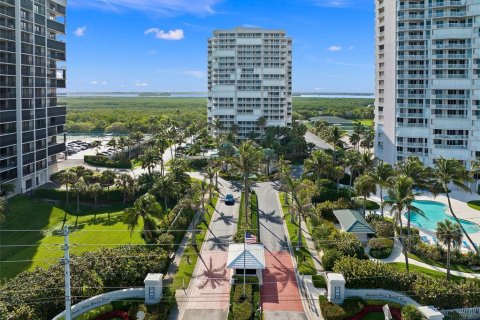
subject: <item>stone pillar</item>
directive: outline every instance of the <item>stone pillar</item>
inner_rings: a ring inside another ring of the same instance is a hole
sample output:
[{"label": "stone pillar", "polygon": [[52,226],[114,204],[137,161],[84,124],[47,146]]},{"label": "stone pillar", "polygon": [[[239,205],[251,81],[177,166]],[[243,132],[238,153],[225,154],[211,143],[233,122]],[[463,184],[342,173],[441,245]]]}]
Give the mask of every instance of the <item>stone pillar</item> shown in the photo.
[{"label": "stone pillar", "polygon": [[342,274],[332,273],[326,273],[327,289],[327,299],[331,302],[337,304],[342,304],[345,299],[345,284],[346,282]]},{"label": "stone pillar", "polygon": [[423,307],[419,307],[418,309],[427,320],[443,320],[444,316],[439,310],[432,306],[421,306]]},{"label": "stone pillar", "polygon": [[163,286],[162,282],[163,278],[163,274],[159,274],[149,273],[145,279],[144,281],[145,287],[145,304],[155,304],[159,303],[163,295],[162,290],[163,292]]}]

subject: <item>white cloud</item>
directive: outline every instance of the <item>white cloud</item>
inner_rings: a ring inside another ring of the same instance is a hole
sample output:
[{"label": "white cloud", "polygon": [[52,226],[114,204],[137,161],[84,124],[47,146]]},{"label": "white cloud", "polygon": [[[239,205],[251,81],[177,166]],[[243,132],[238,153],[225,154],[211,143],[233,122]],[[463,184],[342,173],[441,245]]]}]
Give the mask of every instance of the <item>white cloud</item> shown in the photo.
[{"label": "white cloud", "polygon": [[91,80],[91,85],[105,85],[108,83],[105,81],[93,80],[92,82]]},{"label": "white cloud", "polygon": [[138,87],[147,87],[148,85],[148,83],[138,80],[135,82],[135,86]]},{"label": "white cloud", "polygon": [[332,47],[331,45],[328,49],[329,51],[336,52],[342,50],[342,47],[341,46],[333,45]]},{"label": "white cloud", "polygon": [[181,74],[197,78],[204,78],[206,77],[206,73],[204,71],[196,70],[185,70],[180,72]]},{"label": "white cloud", "polygon": [[166,32],[165,31],[158,28],[150,28],[144,32],[146,36],[147,35],[153,33],[157,39],[168,40],[180,40],[184,39],[184,32],[182,29],[178,29],[170,30]]},{"label": "white cloud", "polygon": [[83,27],[78,27],[74,32],[74,34],[78,37],[80,37],[85,36],[87,28],[86,26],[81,26]]},{"label": "white cloud", "polygon": [[164,16],[171,16],[185,14],[206,15],[215,13],[213,7],[222,0],[69,0],[69,5],[79,7],[92,7],[112,11],[134,10],[157,14]]}]

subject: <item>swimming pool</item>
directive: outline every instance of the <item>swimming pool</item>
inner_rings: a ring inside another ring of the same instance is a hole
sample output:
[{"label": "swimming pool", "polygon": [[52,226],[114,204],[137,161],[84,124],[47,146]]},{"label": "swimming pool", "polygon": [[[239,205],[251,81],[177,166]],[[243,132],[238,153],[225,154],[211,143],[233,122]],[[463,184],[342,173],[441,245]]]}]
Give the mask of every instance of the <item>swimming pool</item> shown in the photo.
[{"label": "swimming pool", "polygon": [[[418,200],[413,202],[413,205],[420,209],[424,212],[425,217],[422,216],[415,213],[411,213],[411,222],[412,224],[425,229],[433,231],[436,231],[437,226],[437,222],[443,221],[446,219],[450,220],[456,223],[456,221],[451,215],[444,213],[447,206],[440,202],[430,201]],[[460,220],[467,233],[473,233],[480,232],[480,226],[472,222],[465,220]]]}]

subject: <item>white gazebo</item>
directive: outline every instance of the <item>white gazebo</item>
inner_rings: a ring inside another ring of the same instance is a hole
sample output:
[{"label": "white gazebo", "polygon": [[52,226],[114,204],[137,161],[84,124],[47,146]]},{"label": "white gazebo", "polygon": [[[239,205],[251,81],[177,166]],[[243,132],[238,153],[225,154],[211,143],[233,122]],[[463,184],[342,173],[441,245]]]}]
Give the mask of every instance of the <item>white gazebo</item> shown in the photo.
[{"label": "white gazebo", "polygon": [[257,276],[259,282],[259,286],[263,284],[263,271],[266,267],[265,260],[265,247],[261,244],[230,244],[229,248],[227,264],[227,268],[230,269],[230,280],[235,275]]}]

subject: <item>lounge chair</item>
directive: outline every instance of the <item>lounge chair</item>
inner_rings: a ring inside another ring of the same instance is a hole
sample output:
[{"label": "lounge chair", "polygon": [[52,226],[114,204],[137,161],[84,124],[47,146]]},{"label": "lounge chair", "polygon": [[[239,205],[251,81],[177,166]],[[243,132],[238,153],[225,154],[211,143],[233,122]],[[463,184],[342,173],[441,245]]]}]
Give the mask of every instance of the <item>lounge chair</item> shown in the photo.
[{"label": "lounge chair", "polygon": [[467,241],[463,240],[462,244],[463,242],[463,247],[469,250],[471,250],[471,248]]}]

